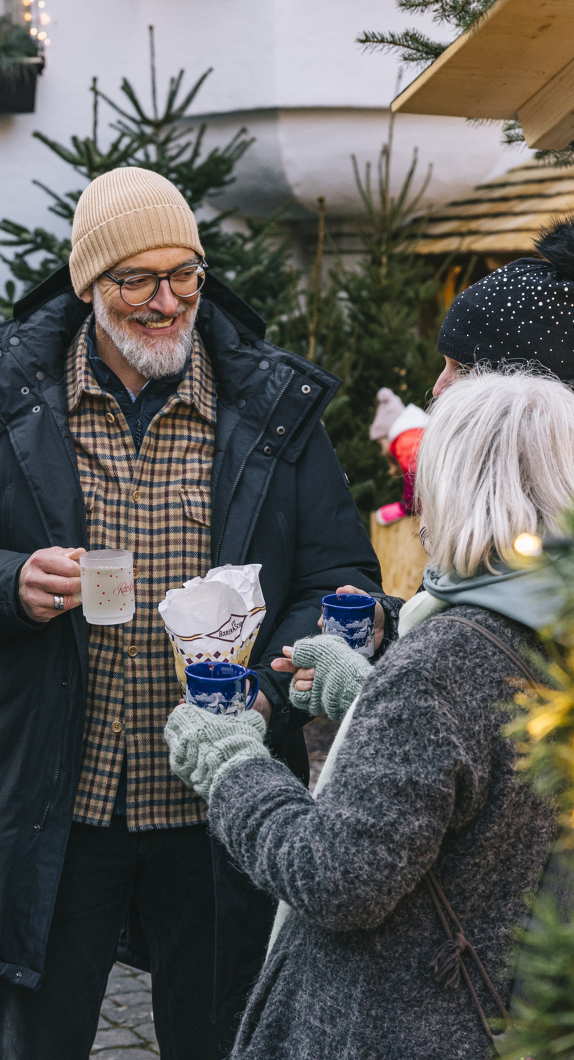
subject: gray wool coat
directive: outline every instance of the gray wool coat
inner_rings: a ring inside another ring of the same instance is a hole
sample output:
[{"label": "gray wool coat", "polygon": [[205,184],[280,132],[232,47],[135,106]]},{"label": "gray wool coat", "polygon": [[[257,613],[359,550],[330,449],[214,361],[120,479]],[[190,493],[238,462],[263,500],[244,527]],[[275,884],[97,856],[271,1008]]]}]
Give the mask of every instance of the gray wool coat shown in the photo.
[{"label": "gray wool coat", "polygon": [[[555,832],[555,813],[525,784],[516,783],[513,747],[500,731],[508,715],[497,706],[511,697],[508,676],[522,676],[506,656],[473,631],[440,615],[424,622],[391,647],[367,679],[330,780],[316,801],[282,764],[264,758],[244,762],[229,770],[214,789],[209,815],[211,828],[256,885],[293,907],[250,998],[232,1055],[235,1060],[484,1060],[490,1054],[486,1036],[464,985],[449,994],[435,979],[429,964],[446,939],[422,876],[432,867],[493,981],[507,1002],[511,985],[509,953],[512,927],[525,916],[524,894],[536,890]],[[463,606],[455,611],[486,626],[515,650],[535,639],[526,628],[485,609]],[[478,988],[487,1016],[497,1015],[491,998]]]}]

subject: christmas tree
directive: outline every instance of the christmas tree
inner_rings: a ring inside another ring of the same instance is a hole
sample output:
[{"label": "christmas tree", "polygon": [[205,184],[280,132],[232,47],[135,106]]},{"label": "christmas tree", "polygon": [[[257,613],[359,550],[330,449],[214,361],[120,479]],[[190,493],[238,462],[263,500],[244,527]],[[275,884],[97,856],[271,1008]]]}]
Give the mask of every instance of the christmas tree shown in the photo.
[{"label": "christmas tree", "polygon": [[[207,204],[216,208],[217,194],[234,181],[234,167],[253,142],[242,127],[225,147],[204,152],[205,122],[195,131],[185,122],[191,105],[211,71],[207,70],[186,93],[182,88],[184,70],[170,80],[163,109],[158,104],[154,48],[154,30],[150,25],[151,111],[146,108],[127,79],[121,82],[122,104],[106,96],[98,87],[96,79],[92,81],[93,119],[91,136],[83,138],[73,134],[70,146],[57,143],[39,131],[33,134],[87,182],[117,166],[136,165],[158,172],[174,183],[194,211]],[[264,222],[246,220],[244,231],[226,232],[225,221],[233,211],[216,211],[212,217],[199,222],[200,235],[210,267],[268,320],[272,333],[278,319],[293,308],[297,278],[288,266],[286,245],[276,239],[276,217]],[[43,228],[29,229],[24,225],[5,219],[0,222],[1,245],[13,249],[13,257],[1,256],[15,278],[7,282],[4,297],[0,297],[0,314],[10,317],[18,281],[20,295],[30,290],[68,260],[72,248],[69,237],[60,238]],[[60,195],[34,180],[53,200],[48,209],[71,224],[81,188]],[[99,114],[102,103],[111,108],[114,119],[110,124],[113,136],[107,146],[100,145]]]}]

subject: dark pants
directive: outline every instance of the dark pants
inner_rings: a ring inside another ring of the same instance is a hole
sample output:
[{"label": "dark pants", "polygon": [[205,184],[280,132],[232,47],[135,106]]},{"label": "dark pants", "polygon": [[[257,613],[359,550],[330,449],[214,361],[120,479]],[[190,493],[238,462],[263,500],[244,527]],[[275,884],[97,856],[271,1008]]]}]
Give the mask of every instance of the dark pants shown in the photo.
[{"label": "dark pants", "polygon": [[[124,817],[115,816],[109,828],[72,824],[48,944],[43,982],[36,992],[0,980],[0,1057],[4,1060],[87,1060],[94,1040],[108,975],[116,957],[119,936],[131,901],[135,901],[150,956],[154,1019],[162,1060],[222,1060],[230,1050],[241,1013],[237,1008],[220,1019],[215,997],[216,967],[216,906],[211,842],[205,825],[135,833],[128,833]],[[259,944],[261,961],[270,908],[261,895],[264,925]],[[241,964],[236,953],[230,964]],[[219,945],[225,954],[225,937]]]}]

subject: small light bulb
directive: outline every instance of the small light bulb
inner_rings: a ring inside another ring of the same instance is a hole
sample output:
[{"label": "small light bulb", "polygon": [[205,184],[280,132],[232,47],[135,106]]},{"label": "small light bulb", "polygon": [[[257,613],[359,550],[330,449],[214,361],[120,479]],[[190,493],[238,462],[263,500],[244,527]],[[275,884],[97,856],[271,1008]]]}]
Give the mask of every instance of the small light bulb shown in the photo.
[{"label": "small light bulb", "polygon": [[49,45],[50,43],[50,39],[46,38],[43,43],[45,44],[43,45]]},{"label": "small light bulb", "polygon": [[34,27],[33,26],[30,30],[30,35],[35,37],[38,33],[38,30]]},{"label": "small light bulb", "polygon": [[32,15],[28,12],[27,11],[24,15],[24,20],[29,22],[30,21],[32,20]]},{"label": "small light bulb", "polygon": [[42,9],[45,7],[45,0],[39,0],[38,6],[41,10]]},{"label": "small light bulb", "polygon": [[40,14],[40,21],[41,25],[45,25],[49,24],[51,20],[49,15],[45,13],[41,13],[43,14]]},{"label": "small light bulb", "polygon": [[23,5],[26,6],[30,6],[32,0],[23,0]]},{"label": "small light bulb", "polygon": [[542,542],[539,536],[527,533],[522,533],[515,539],[513,547],[516,552],[523,556],[539,556],[542,552]]},{"label": "small light bulb", "polygon": [[45,32],[40,32],[38,35],[38,39],[42,41],[45,40],[45,39],[47,35]]}]

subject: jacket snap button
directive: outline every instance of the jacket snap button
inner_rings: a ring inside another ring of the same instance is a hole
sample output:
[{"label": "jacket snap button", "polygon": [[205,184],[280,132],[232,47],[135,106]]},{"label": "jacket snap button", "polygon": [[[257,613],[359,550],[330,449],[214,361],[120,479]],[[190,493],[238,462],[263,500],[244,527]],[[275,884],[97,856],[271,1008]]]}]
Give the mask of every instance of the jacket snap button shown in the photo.
[{"label": "jacket snap button", "polygon": [[46,379],[46,375],[43,371],[40,371],[36,372],[36,379],[41,382],[45,380]]},{"label": "jacket snap button", "polygon": [[242,409],[244,408],[246,404],[246,400],[244,399],[239,399],[236,404],[236,408]]},{"label": "jacket snap button", "polygon": [[272,451],[271,447],[269,446],[265,446],[263,450],[264,454],[268,456],[271,455]]},{"label": "jacket snap button", "polygon": [[20,340],[18,337],[14,336],[12,337],[11,337],[9,341],[11,346],[17,346],[20,344]]},{"label": "jacket snap button", "polygon": [[41,410],[41,406],[37,405],[32,408],[32,412],[35,413],[39,413]]},{"label": "jacket snap button", "polygon": [[128,651],[128,655],[133,658],[137,655],[138,651],[136,646],[133,645],[129,647]]},{"label": "jacket snap button", "polygon": [[114,733],[118,733],[122,731],[123,727],[122,723],[119,721],[114,721],[111,725],[112,730]]},{"label": "jacket snap button", "polygon": [[133,493],[132,498],[133,496],[133,501],[137,503],[140,499],[140,492],[137,488]]},{"label": "jacket snap button", "polygon": [[267,370],[269,367],[269,362],[265,359],[259,362],[259,368],[262,370]]},{"label": "jacket snap button", "polygon": [[18,971],[17,973],[16,971],[16,978],[18,979],[22,977],[22,972]]},{"label": "jacket snap button", "polygon": [[24,396],[25,395],[29,394],[29,388],[25,386],[21,388],[21,392]]},{"label": "jacket snap button", "polygon": [[285,431],[285,428],[282,426],[278,426],[276,430],[276,433],[281,436],[284,435]]},{"label": "jacket snap button", "polygon": [[113,414],[111,412],[107,412],[109,413],[106,413],[106,419],[110,424],[115,422],[115,418]]},{"label": "jacket snap button", "polygon": [[301,389],[302,393],[306,395],[310,394],[311,393],[311,389],[309,385],[305,384],[301,387]]}]

